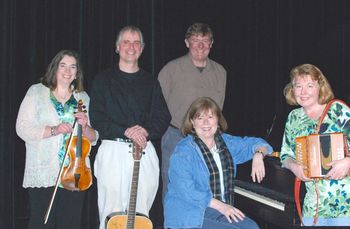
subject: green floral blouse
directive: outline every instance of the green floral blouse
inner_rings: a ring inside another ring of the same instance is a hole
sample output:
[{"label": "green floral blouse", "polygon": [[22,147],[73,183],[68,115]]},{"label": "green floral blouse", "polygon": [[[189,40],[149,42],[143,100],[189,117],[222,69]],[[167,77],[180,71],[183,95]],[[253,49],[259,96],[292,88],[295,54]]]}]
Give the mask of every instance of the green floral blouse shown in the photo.
[{"label": "green floral blouse", "polygon": [[[77,106],[77,100],[74,98],[73,94],[70,98],[63,106],[55,97],[51,91],[50,96],[50,98],[53,105],[59,117],[60,123],[64,123],[63,122],[72,124],[73,125],[75,119],[74,114],[75,111]],[[70,136],[70,134],[65,134],[63,137],[63,141],[61,145],[60,151],[58,153],[59,163],[61,167],[61,165],[65,154],[66,148],[66,143]],[[68,156],[65,162],[66,167],[69,163],[69,158]]]},{"label": "green floral blouse", "polygon": [[[320,180],[317,185],[319,191],[318,208],[318,217],[327,219],[331,218],[346,217],[350,217],[350,178],[349,176],[341,180]],[[281,162],[284,163],[287,158],[291,158],[295,160],[295,141],[296,137],[309,135],[314,132],[317,124],[317,120],[312,120],[304,113],[303,108],[298,108],[291,111],[286,122],[284,135],[281,150]],[[350,141],[350,108],[339,102],[334,102],[331,106],[320,128],[320,133],[324,133],[343,132]],[[303,217],[315,217],[317,199],[314,182],[307,182],[305,183],[307,191],[304,201],[303,210]]]}]

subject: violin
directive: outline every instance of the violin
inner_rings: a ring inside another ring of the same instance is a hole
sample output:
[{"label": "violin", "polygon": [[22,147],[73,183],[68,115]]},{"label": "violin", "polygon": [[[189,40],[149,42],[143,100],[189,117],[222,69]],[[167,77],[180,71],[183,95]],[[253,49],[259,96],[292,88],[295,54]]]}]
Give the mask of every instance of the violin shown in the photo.
[{"label": "violin", "polygon": [[[89,155],[91,148],[91,143],[86,137],[82,136],[82,126],[78,124],[76,118],[73,125],[73,130],[69,139],[66,145],[66,151],[63,159],[52,195],[50,200],[49,205],[44,218],[44,224],[46,224],[48,220],[53,203],[57,190],[59,183],[61,183],[65,189],[73,191],[83,191],[87,189],[91,186],[92,182],[92,177],[90,168],[86,166],[85,159]],[[83,104],[82,100],[78,100],[78,112],[87,112],[83,110],[85,107]],[[70,159],[69,164],[64,167],[64,163],[67,157],[68,155]],[[72,135],[77,131],[77,137]],[[76,127],[79,128],[75,131]]]},{"label": "violin", "polygon": [[[64,188],[71,191],[83,191],[89,188],[92,183],[92,179],[91,170],[86,164],[86,159],[89,155],[91,148],[91,144],[89,140],[84,136],[82,136],[82,126],[75,121],[74,124],[73,131],[70,138],[67,141],[66,148],[66,152],[69,157],[69,164],[63,168],[63,171],[61,177],[61,183]],[[77,112],[86,112],[86,110],[82,110],[86,107],[83,104],[82,100],[79,100],[77,110]],[[73,137],[74,130],[77,125],[77,135]]]}]

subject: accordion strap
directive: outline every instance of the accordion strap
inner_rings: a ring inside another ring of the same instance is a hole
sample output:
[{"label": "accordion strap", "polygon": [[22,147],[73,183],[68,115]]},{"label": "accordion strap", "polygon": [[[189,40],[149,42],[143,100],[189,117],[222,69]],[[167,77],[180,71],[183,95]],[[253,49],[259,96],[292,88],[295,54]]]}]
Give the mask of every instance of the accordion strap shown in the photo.
[{"label": "accordion strap", "polygon": [[296,177],[295,179],[294,188],[294,196],[297,210],[301,223],[302,227],[304,225],[302,219],[302,214],[300,202],[300,193],[301,181],[300,179]]},{"label": "accordion strap", "polygon": [[[294,186],[294,195],[297,211],[302,225],[304,225],[302,219],[302,213],[300,201],[300,191],[301,183],[302,181],[298,178],[296,176]],[[346,105],[347,104],[343,101],[338,99],[333,99],[327,104],[322,113],[318,122],[315,132],[316,133],[318,134],[323,121],[329,110],[331,106],[334,102],[338,102],[342,103]],[[315,217],[314,215],[314,223],[315,225],[318,217],[318,208],[317,206]],[[317,200],[318,201],[318,197]],[[317,204],[318,207],[318,203]]]},{"label": "accordion strap", "polygon": [[318,134],[320,130],[320,128],[324,119],[328,112],[328,111],[333,103],[335,102],[339,102],[344,104],[347,105],[345,102],[339,99],[334,99],[332,100],[328,103],[324,109],[322,114],[318,122],[315,132],[316,133]]}]

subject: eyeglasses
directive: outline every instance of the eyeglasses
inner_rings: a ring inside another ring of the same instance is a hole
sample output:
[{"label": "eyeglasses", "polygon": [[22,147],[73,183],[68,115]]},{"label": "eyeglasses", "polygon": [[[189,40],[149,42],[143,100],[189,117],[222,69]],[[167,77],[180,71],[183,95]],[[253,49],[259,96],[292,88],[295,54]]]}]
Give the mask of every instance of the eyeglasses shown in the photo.
[{"label": "eyeglasses", "polygon": [[191,38],[189,39],[192,44],[197,45],[201,43],[206,46],[210,46],[212,44],[212,40],[210,39],[203,39],[203,40],[195,38]]}]

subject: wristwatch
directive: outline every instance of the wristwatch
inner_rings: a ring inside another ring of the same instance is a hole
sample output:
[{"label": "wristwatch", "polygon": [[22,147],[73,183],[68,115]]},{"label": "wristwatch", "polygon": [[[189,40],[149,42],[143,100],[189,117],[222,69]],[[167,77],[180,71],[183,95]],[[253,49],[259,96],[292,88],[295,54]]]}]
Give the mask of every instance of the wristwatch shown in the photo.
[{"label": "wristwatch", "polygon": [[50,129],[51,133],[51,136],[55,136],[56,134],[56,126],[52,126]]}]

